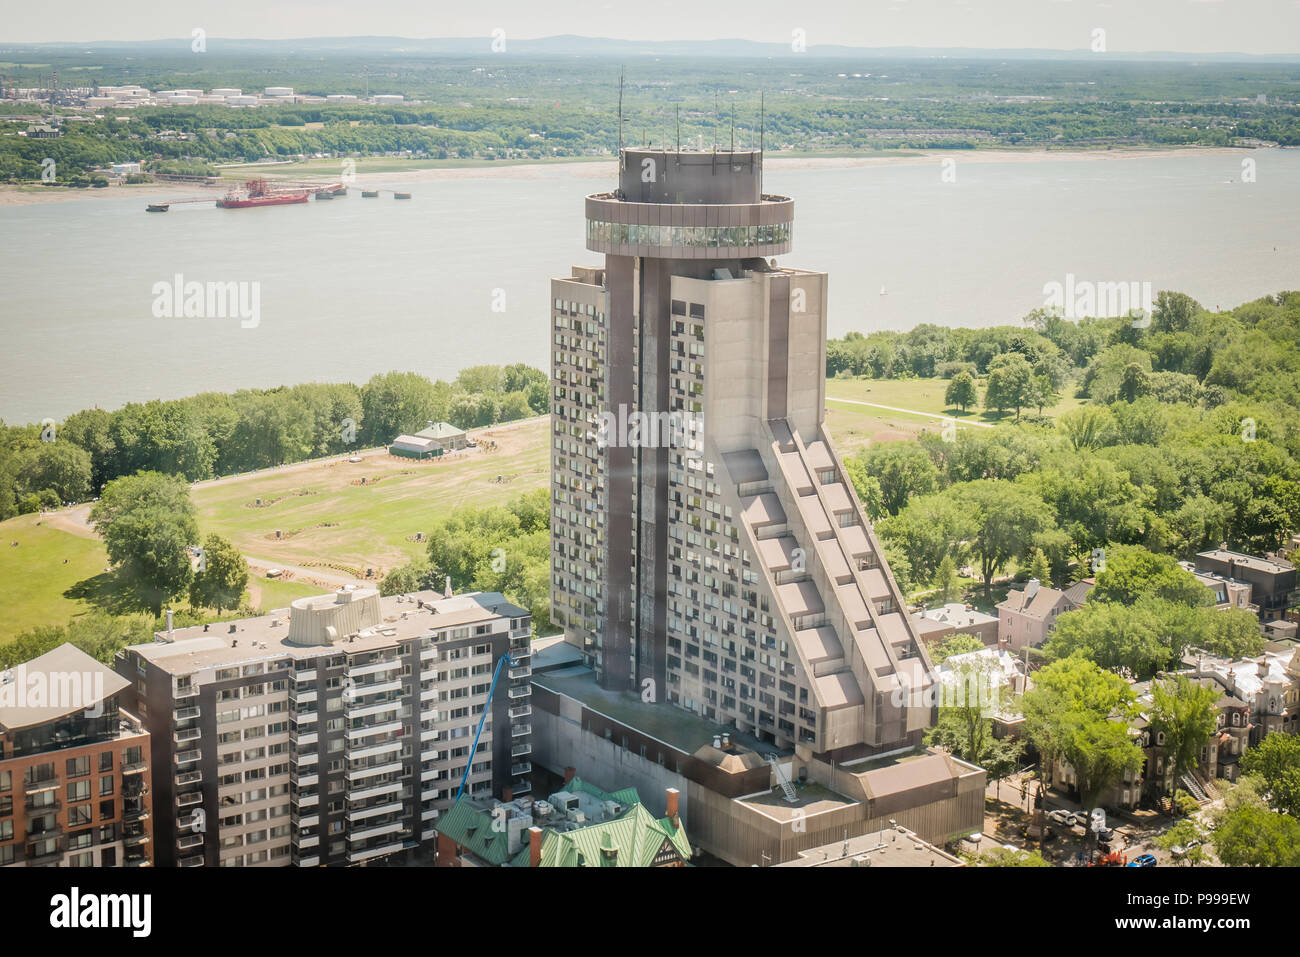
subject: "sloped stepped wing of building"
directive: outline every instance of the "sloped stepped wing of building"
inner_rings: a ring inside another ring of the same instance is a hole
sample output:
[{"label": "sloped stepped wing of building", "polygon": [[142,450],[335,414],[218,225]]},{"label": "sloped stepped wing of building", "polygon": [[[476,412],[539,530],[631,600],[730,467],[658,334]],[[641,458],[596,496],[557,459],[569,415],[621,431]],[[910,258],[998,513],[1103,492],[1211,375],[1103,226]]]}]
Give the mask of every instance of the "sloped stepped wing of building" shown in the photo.
[{"label": "sloped stepped wing of building", "polygon": [[619,189],[587,198],[588,248],[606,254],[603,267],[581,267],[553,282],[552,615],[607,688],[627,689],[774,743],[848,760],[916,745],[934,717],[928,696],[930,665],[881,550],[824,426],[826,274],[782,267],[769,257],[791,250],[794,202],[762,192],[762,154],[754,151],[707,153],[632,149],[621,151]]}]

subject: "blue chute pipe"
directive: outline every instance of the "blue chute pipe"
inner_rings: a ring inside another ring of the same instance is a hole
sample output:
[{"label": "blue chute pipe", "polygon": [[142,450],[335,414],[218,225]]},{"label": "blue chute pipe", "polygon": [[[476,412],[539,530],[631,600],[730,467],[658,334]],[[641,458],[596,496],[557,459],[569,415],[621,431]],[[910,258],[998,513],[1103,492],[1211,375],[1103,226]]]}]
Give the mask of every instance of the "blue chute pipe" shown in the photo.
[{"label": "blue chute pipe", "polygon": [[456,800],[460,799],[473,765],[478,743],[487,717],[489,713],[496,684],[502,667],[508,662],[512,668],[516,665],[516,661],[507,654],[503,654],[498,662],[484,707],[484,711],[479,723],[468,760],[466,768],[456,795]]}]

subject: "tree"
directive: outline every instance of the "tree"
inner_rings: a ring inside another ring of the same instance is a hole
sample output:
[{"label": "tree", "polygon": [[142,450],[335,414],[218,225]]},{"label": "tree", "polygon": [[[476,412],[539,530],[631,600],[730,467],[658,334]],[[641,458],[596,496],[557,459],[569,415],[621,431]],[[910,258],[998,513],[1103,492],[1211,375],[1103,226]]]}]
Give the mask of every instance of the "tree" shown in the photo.
[{"label": "tree", "polygon": [[912,443],[897,442],[874,445],[858,454],[866,472],[878,481],[882,494],[882,503],[888,514],[895,515],[905,506],[910,498],[934,491],[937,483],[938,471],[930,457],[922,448]]},{"label": "tree", "polygon": [[1056,418],[1056,426],[1065,436],[1071,447],[1077,451],[1093,451],[1109,444],[1113,437],[1114,427],[1114,417],[1105,406],[1085,405],[1066,411]]},{"label": "tree", "polygon": [[966,371],[960,371],[950,381],[945,392],[945,404],[949,407],[955,407],[964,412],[977,401],[977,394],[975,381],[972,375]]},{"label": "tree", "polygon": [[941,560],[935,575],[933,584],[938,593],[939,599],[945,603],[955,600],[959,591],[959,579],[955,562],[950,554],[945,554]]},{"label": "tree", "polygon": [[[1210,859],[1205,849],[1206,833],[1197,822],[1189,818],[1185,818],[1177,822],[1162,834],[1156,837],[1153,842],[1160,849],[1170,851],[1176,848],[1183,848],[1182,856],[1174,858],[1174,864],[1181,866],[1195,866],[1208,863]],[[1189,847],[1194,841],[1196,846]]]},{"label": "tree", "polygon": [[1096,586],[1090,594],[1090,601],[1115,602],[1131,604],[1144,597],[1156,597],[1194,607],[1212,604],[1213,600],[1211,593],[1192,573],[1185,570],[1171,556],[1156,554],[1139,546],[1120,546],[1107,547],[1105,555],[1105,567],[1096,575]]},{"label": "tree", "polygon": [[1176,781],[1199,766],[1198,756],[1201,750],[1216,730],[1216,705],[1219,695],[1214,687],[1195,684],[1184,675],[1176,675],[1169,679],[1153,682],[1151,688],[1153,699],[1151,714],[1151,726],[1154,731],[1164,733],[1166,753],[1173,765],[1173,776]]},{"label": "tree", "polygon": [[1055,660],[1081,656],[1103,668],[1129,674],[1138,679],[1145,679],[1171,664],[1173,650],[1160,621],[1155,615],[1148,611],[1112,603],[1090,600],[1080,608],[1060,615],[1044,647],[1045,652]]},{"label": "tree", "polygon": [[40,492],[50,488],[57,496],[60,503],[82,501],[89,497],[92,479],[92,461],[89,453],[68,441],[42,442],[35,448],[20,454],[18,462],[18,487],[25,492]]},{"label": "tree", "polygon": [[362,389],[361,396],[366,437],[372,444],[388,444],[399,434],[418,431],[426,427],[428,421],[442,418],[448,411],[439,401],[439,395],[432,382],[420,375],[408,372],[390,372],[373,376]]},{"label": "tree", "polygon": [[990,480],[981,480],[954,487],[950,490],[955,501],[967,511],[974,525],[974,537],[970,544],[971,555],[978,560],[987,598],[990,594],[993,575],[1009,560],[1023,556],[1030,546],[1036,534],[1054,525],[1050,511],[1041,498],[1021,485]]},{"label": "tree", "polygon": [[983,642],[974,635],[958,632],[950,635],[943,639],[934,649],[931,653],[932,664],[939,665],[951,657],[981,651],[985,646]]},{"label": "tree", "polygon": [[1216,853],[1221,863],[1230,867],[1300,867],[1300,822],[1293,817],[1275,813],[1257,799],[1248,797],[1217,814],[1214,841]]},{"label": "tree", "polygon": [[221,610],[238,608],[248,580],[248,566],[244,558],[229,541],[216,534],[209,534],[203,541],[202,568],[194,577],[190,585],[190,601],[195,608],[208,607]]},{"label": "tree", "polygon": [[1026,733],[1039,752],[1046,772],[1057,759],[1069,762],[1077,775],[1083,807],[1093,807],[1103,792],[1126,772],[1137,771],[1144,759],[1143,752],[1129,734],[1128,720],[1136,714],[1134,694],[1124,679],[1078,656],[1044,666],[1035,675],[1036,686],[1022,696]]},{"label": "tree", "polygon": [[875,477],[867,472],[866,467],[860,457],[844,459],[845,468],[860,503],[870,519],[876,521],[884,516],[883,497],[879,482]]},{"label": "tree", "polygon": [[1028,570],[1028,574],[1031,579],[1037,579],[1043,587],[1051,587],[1051,568],[1046,556],[1041,547],[1035,547],[1032,553]]},{"label": "tree", "polygon": [[154,472],[143,472],[110,481],[90,513],[90,519],[105,543],[110,561],[115,565],[126,587],[127,598],[158,617],[164,603],[185,589],[192,576],[189,548],[198,540],[198,529],[188,487],[183,479]]},{"label": "tree", "polygon": [[1014,409],[1018,421],[1023,407],[1030,405],[1034,397],[1034,369],[1025,358],[1017,353],[1003,353],[990,361],[984,404],[986,408],[996,408],[1000,413],[1009,408]]},{"label": "tree", "polygon": [[387,596],[410,593],[434,588],[434,571],[426,561],[417,560],[394,569],[383,577],[379,587],[382,595]]},{"label": "tree", "polygon": [[949,557],[958,568],[966,561],[969,539],[974,535],[975,527],[970,514],[953,496],[950,491],[913,498],[896,516],[885,518],[877,527],[882,540],[905,558],[914,578],[920,582],[933,581],[944,558]]},{"label": "tree", "polygon": [[1300,817],[1300,737],[1280,732],[1272,732],[1264,737],[1258,744],[1246,750],[1240,760],[1241,772],[1258,776],[1261,789],[1273,806],[1293,817]]},{"label": "tree", "polygon": [[978,866],[997,867],[1050,867],[1051,865],[1043,856],[1040,850],[1027,851],[1019,849],[1011,849],[1000,847],[995,847],[981,855],[977,856],[974,861]]}]

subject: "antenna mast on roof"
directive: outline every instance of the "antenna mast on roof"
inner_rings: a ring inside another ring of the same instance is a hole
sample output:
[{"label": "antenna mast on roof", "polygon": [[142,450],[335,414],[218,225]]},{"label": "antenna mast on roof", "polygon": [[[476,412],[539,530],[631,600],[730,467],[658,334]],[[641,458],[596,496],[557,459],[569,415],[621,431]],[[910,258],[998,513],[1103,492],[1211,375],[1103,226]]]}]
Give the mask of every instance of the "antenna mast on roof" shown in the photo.
[{"label": "antenna mast on roof", "polygon": [[760,138],[759,161],[759,191],[761,197],[762,189],[762,165],[764,144],[765,122],[765,101],[764,97],[765,91],[760,90]]},{"label": "antenna mast on roof", "polygon": [[680,123],[680,104],[677,104],[676,109],[676,146],[677,152],[681,152]]},{"label": "antenna mast on roof", "polygon": [[623,148],[622,139],[623,111],[624,68],[620,67],[620,77],[618,103],[618,132],[617,137],[620,162]]}]

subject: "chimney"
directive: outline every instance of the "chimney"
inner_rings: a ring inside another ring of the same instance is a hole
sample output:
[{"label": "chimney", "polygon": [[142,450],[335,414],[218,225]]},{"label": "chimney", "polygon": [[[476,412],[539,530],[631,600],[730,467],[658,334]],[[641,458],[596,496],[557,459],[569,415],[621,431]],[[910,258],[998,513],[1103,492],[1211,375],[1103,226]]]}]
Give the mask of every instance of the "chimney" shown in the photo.
[{"label": "chimney", "polygon": [[173,640],[173,609],[166,609],[166,627],[168,639],[169,641]]},{"label": "chimney", "polygon": [[722,740],[721,735],[715,734],[713,737],[713,747],[716,749],[722,749]]},{"label": "chimney", "polygon": [[567,766],[564,770],[564,785],[566,786],[573,780],[576,775],[576,768],[572,766]]},{"label": "chimney", "polygon": [[723,733],[721,737],[722,739],[722,745],[723,749],[727,749],[731,747],[730,737],[729,733]]},{"label": "chimney", "polygon": [[1038,592],[1040,584],[1040,580],[1032,578],[1028,580],[1024,593],[1024,603],[1026,607],[1031,603]]},{"label": "chimney", "polygon": [[674,826],[680,827],[679,808],[679,791],[675,788],[666,788],[666,816],[673,822]]},{"label": "chimney", "polygon": [[541,863],[542,851],[542,842],[543,832],[540,827],[534,826],[529,828],[529,867],[539,867]]},{"label": "chimney", "polygon": [[511,803],[513,796],[513,792],[511,787],[505,787],[502,792],[502,799],[503,803]]}]

